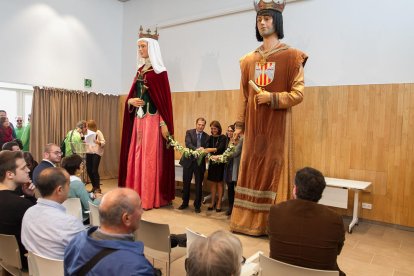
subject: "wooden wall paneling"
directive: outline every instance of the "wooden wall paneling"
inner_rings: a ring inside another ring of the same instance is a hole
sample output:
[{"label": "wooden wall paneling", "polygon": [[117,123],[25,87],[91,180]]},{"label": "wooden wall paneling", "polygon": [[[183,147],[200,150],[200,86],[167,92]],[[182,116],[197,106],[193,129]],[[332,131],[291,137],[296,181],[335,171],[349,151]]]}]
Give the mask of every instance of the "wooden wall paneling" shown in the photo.
[{"label": "wooden wall paneling", "polygon": [[[314,87],[306,88],[303,102],[292,109],[294,146],[294,168],[298,169],[307,166],[315,167],[327,176],[341,178],[370,181],[373,183],[371,193],[361,193],[361,201],[374,204],[372,210],[361,209],[361,217],[368,219],[414,227],[414,150],[414,88],[414,84],[378,84],[374,85],[339,86],[333,87]],[[224,130],[236,119],[239,94],[238,90],[219,91],[176,92],[172,94],[175,130],[175,138],[184,145],[185,130],[195,127],[195,119],[201,116],[207,119],[206,133],[210,133],[208,125],[212,120],[219,120]],[[352,214],[353,193],[350,193],[348,211],[340,213]],[[176,152],[176,160],[180,157]],[[126,96],[120,100],[125,100]]]},{"label": "wooden wall paneling", "polygon": [[[194,128],[196,118],[203,117],[207,120],[205,131],[210,135],[210,130],[209,125],[212,120],[218,120],[223,128],[223,133],[224,135],[228,125],[234,123],[236,116],[238,100],[238,90],[230,90],[226,91],[191,92],[176,92],[172,93],[172,97],[174,120],[175,133],[174,134],[176,140],[183,145],[185,144],[185,134],[186,130]],[[174,158],[179,159],[181,155],[177,151]]]}]

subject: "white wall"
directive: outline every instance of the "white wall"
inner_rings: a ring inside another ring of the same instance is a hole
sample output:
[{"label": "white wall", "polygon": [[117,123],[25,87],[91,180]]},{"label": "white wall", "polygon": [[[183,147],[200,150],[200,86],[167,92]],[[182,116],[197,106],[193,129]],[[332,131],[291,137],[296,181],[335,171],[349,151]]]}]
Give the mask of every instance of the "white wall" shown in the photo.
[{"label": "white wall", "polygon": [[[305,69],[306,85],[311,86],[386,83],[413,83],[414,79],[411,66],[414,61],[414,33],[411,29],[414,25],[414,1],[410,0],[300,0],[288,4],[284,12],[285,42],[306,52],[310,57]],[[239,72],[238,61],[241,56],[259,45],[255,40],[254,26],[255,13],[252,9],[248,11],[160,29],[160,41],[164,61],[169,73],[172,91],[193,91],[237,89],[239,85]],[[214,0],[205,1],[185,0],[164,1],[158,0],[132,0],[124,4],[123,48],[122,55],[122,93],[127,93],[134,74],[136,54],[136,42],[139,25],[150,26],[163,26],[189,18],[223,12],[232,9],[252,6],[252,0],[234,0],[230,1]]]},{"label": "white wall", "polygon": [[[93,79],[93,91],[113,93],[127,93],[135,71],[136,41],[140,24],[152,27],[158,24],[161,28],[160,44],[173,91],[192,91],[237,89],[239,85],[239,58],[259,45],[255,40],[254,28],[255,14],[252,8],[252,0],[173,0],[132,0],[124,3],[114,0],[73,0],[69,1],[53,0],[0,1],[0,81],[86,90],[83,86],[83,78]],[[306,52],[310,57],[305,69],[307,86],[383,83],[397,83],[414,82],[411,66],[414,60],[414,33],[411,29],[414,24],[414,0],[300,0],[288,4],[284,13],[285,21],[285,42]],[[240,9],[246,11],[185,24],[166,27],[170,23]]]},{"label": "white wall", "polygon": [[[119,93],[121,86],[121,67],[123,3],[113,0],[72,0],[68,1],[56,0],[45,0],[41,1],[20,0],[16,1],[0,1],[0,81],[74,89],[87,90],[110,93]],[[93,89],[85,89],[83,85],[83,78],[93,79]]]}]

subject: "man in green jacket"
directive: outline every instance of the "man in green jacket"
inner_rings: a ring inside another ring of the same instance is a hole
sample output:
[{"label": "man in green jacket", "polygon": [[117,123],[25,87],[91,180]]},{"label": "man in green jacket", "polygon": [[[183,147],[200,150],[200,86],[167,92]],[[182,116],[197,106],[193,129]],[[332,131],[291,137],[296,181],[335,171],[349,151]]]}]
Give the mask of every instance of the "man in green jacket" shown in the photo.
[{"label": "man in green jacket", "polygon": [[85,120],[81,120],[76,124],[76,128],[68,132],[65,138],[65,156],[69,156],[75,153],[80,154],[85,153],[84,148],[84,139],[87,132],[87,124]]}]

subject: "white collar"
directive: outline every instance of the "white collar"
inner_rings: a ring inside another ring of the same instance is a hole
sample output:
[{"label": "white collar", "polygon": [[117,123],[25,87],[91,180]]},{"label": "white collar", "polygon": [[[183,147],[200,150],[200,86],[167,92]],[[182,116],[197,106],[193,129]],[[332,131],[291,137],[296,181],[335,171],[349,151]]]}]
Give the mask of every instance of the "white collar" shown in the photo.
[{"label": "white collar", "polygon": [[78,176],[74,175],[70,175],[70,182],[75,181],[81,181],[82,183],[82,181]]}]

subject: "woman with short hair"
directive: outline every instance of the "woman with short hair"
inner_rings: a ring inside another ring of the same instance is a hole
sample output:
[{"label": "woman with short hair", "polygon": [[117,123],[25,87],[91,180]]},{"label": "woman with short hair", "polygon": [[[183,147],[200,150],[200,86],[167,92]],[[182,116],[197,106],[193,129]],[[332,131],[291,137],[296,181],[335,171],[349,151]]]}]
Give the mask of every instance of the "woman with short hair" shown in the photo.
[{"label": "woman with short hair", "polygon": [[86,190],[85,185],[79,176],[81,175],[84,169],[84,163],[82,158],[76,154],[71,155],[62,159],[62,167],[69,173],[70,177],[70,189],[69,193],[68,198],[79,198],[81,202],[83,218],[84,223],[88,218],[89,202],[99,206],[102,196],[101,192],[96,192],[90,195]]}]

